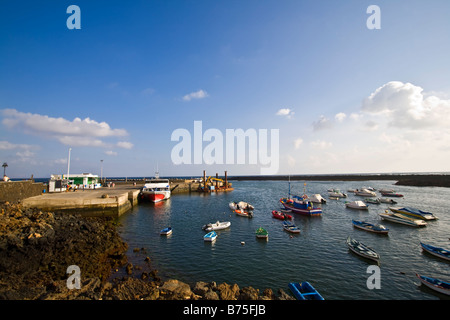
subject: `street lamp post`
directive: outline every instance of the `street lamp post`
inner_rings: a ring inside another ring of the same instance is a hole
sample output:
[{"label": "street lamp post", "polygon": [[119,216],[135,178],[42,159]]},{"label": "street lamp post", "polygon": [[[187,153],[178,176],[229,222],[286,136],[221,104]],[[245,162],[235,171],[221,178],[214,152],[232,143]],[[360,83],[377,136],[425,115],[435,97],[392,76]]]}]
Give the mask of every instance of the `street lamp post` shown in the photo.
[{"label": "street lamp post", "polygon": [[70,166],[70,162],[71,148],[69,148],[68,158],[68,162],[67,177],[67,184],[69,184],[69,176]]},{"label": "street lamp post", "polygon": [[101,164],[101,183],[103,183],[103,161],[105,160],[100,160]]}]

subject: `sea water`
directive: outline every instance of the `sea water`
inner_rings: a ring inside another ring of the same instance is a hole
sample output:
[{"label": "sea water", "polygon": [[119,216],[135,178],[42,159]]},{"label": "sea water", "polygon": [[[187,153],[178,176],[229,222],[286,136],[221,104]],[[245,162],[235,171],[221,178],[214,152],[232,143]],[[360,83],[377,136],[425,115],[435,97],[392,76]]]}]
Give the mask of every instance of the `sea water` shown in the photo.
[{"label": "sea water", "polygon": [[[280,198],[287,196],[289,188],[287,181],[233,181],[233,192],[204,194],[174,194],[169,200],[159,203],[141,203],[119,219],[120,225],[119,230],[124,240],[129,244],[128,260],[135,265],[146,267],[144,259],[147,255],[151,258],[150,269],[157,269],[163,279],[173,278],[193,285],[196,281],[237,283],[240,287],[250,286],[260,289],[271,288],[275,292],[280,288],[288,291],[289,282],[309,281],[325,299],[362,299],[366,300],[393,299],[437,299],[445,297],[419,285],[417,273],[450,281],[450,263],[422,252],[420,242],[450,249],[450,188],[396,186],[394,181],[307,182],[305,186],[303,181],[291,182],[291,193],[302,195],[305,187],[308,195],[320,193],[328,202],[321,205],[324,213],[319,217],[308,217],[292,213],[294,222],[301,230],[300,234],[290,234],[283,230],[282,221],[272,218],[271,211],[281,209]],[[345,202],[365,199],[346,190],[364,187],[387,188],[403,194],[404,198],[391,198],[398,202],[395,206],[409,206],[434,213],[439,219],[435,221],[429,221],[427,227],[417,228],[380,220],[378,215],[393,205],[383,204],[369,204],[369,210],[346,209]],[[375,263],[353,254],[346,245],[346,240],[349,235],[380,253],[379,289],[367,285],[368,279],[374,274],[367,268]],[[217,221],[231,221],[231,228],[218,231],[217,240],[212,243],[204,242],[202,226]],[[355,229],[352,224],[352,219],[382,224],[390,229],[388,236]],[[229,209],[229,202],[243,200],[255,206],[253,219],[238,216]],[[336,200],[329,199],[327,189],[336,188],[348,194],[347,198]],[[269,241],[255,238],[255,232],[261,226],[269,232]],[[173,233],[169,237],[160,235],[160,230],[169,226],[173,228]]]}]

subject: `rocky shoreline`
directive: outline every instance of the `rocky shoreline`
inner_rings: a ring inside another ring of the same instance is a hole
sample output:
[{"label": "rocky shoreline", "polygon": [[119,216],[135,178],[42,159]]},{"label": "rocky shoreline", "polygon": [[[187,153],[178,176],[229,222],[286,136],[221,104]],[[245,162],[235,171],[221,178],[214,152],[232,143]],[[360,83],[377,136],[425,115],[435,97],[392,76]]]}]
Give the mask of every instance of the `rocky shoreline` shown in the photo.
[{"label": "rocky shoreline", "polygon": [[[36,209],[25,209],[19,204],[4,203],[0,205],[0,300],[34,300],[38,299],[51,300],[221,300],[293,300],[294,298],[281,289],[275,294],[271,289],[260,290],[249,286],[241,288],[236,284],[208,282],[198,282],[191,286],[175,279],[162,280],[158,275],[158,270],[151,270],[151,259],[146,256],[143,262],[151,271],[140,272],[141,266],[134,267],[128,262],[126,254],[128,247],[117,232],[114,220],[103,218],[85,218],[74,214],[42,212]],[[75,273],[67,272],[67,268],[74,265],[80,269],[79,288],[68,289],[68,281]],[[123,267],[129,276],[114,277],[114,272]]]}]

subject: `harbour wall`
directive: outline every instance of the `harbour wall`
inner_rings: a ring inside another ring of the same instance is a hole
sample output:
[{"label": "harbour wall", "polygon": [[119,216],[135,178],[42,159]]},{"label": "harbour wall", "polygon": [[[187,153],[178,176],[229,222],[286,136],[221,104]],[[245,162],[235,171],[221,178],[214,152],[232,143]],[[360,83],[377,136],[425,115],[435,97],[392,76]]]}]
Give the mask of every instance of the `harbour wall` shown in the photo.
[{"label": "harbour wall", "polygon": [[37,183],[32,180],[27,180],[23,181],[16,181],[0,182],[0,202],[16,202],[30,197],[37,196],[42,194],[46,188],[43,183]]}]

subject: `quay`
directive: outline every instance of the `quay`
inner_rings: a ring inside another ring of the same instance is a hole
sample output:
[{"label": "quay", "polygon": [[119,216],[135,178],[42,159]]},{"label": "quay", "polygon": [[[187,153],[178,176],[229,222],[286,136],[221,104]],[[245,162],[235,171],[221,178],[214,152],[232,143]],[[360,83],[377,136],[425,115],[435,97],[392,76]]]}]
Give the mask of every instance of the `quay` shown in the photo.
[{"label": "quay", "polygon": [[129,210],[138,203],[138,197],[140,190],[132,185],[124,185],[111,188],[104,187],[94,190],[80,190],[63,192],[49,193],[44,193],[40,195],[27,198],[21,201],[24,208],[37,208],[43,211],[58,212],[58,211],[78,213],[83,216],[96,217],[118,217]]}]

